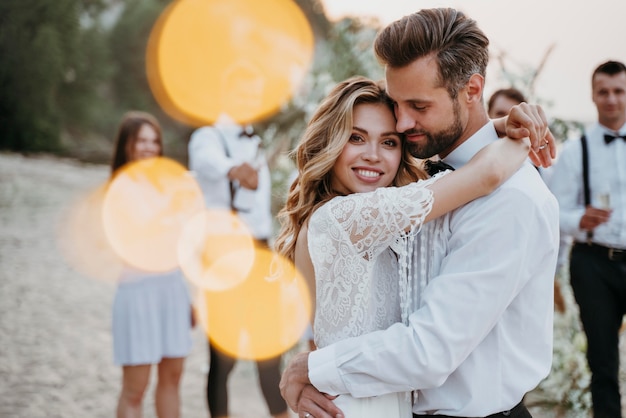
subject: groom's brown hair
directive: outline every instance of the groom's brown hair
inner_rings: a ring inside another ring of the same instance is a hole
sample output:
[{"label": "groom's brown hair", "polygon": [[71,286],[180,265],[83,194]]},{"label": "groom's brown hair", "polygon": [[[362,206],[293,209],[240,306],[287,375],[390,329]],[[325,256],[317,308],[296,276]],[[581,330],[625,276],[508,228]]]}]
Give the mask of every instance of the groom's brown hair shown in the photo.
[{"label": "groom's brown hair", "polygon": [[451,98],[456,98],[459,90],[465,86],[472,75],[477,73],[485,78],[488,61],[488,48],[489,40],[479,28],[474,20],[467,17],[460,11],[450,8],[435,8],[433,9],[423,9],[394,22],[389,25],[379,33],[375,41],[374,50],[381,64],[394,68],[401,68],[418,59],[432,54],[436,57],[439,69],[440,85],[446,88]]}]

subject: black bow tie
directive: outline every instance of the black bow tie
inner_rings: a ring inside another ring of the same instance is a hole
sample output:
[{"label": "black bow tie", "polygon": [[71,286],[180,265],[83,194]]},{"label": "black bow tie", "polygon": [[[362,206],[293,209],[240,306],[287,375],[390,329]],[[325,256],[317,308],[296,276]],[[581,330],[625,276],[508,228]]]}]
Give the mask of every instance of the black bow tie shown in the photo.
[{"label": "black bow tie", "polygon": [[439,172],[447,170],[454,170],[454,168],[448,164],[440,160],[436,161],[430,160],[426,160],[424,164],[425,164],[425,169],[430,176],[432,176]]},{"label": "black bow tie", "polygon": [[239,134],[239,137],[242,138],[253,138],[256,134],[251,126],[247,126],[243,128]]},{"label": "black bow tie", "polygon": [[607,144],[611,143],[614,140],[618,138],[620,138],[626,141],[626,135],[620,135],[616,136],[608,134],[605,134],[604,137],[605,143]]}]

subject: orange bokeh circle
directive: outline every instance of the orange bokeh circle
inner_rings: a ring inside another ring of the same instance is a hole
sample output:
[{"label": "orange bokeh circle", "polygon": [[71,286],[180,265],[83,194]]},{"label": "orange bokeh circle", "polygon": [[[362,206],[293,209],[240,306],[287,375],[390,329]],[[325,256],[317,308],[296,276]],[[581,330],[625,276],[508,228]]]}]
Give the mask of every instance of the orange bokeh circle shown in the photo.
[{"label": "orange bokeh circle", "polygon": [[105,234],[102,221],[102,211],[105,194],[107,188],[105,184],[79,197],[65,210],[59,225],[57,241],[58,247],[65,260],[73,269],[89,278],[113,282],[118,280],[123,268],[123,261],[113,250]]},{"label": "orange bokeh circle", "polygon": [[163,109],[173,117],[185,123],[196,126],[211,124],[224,115],[240,124],[251,123],[272,115],[290,98],[308,70],[313,56],[314,40],[311,28],[301,9],[291,0],[179,0],[172,3],[162,14],[154,26],[150,36],[146,58],[148,80],[154,96]]},{"label": "orange bokeh circle", "polygon": [[309,325],[312,305],[309,290],[303,276],[299,274],[291,262],[268,249],[256,247],[254,266],[246,281],[227,290],[219,292],[208,291],[198,292],[197,314],[213,344],[221,350],[236,358],[261,360],[277,356],[292,348],[299,340]]},{"label": "orange bokeh circle", "polygon": [[180,266],[188,280],[201,289],[219,291],[229,289],[243,282],[249,276],[254,260],[254,240],[249,230],[237,214],[233,213],[229,210],[215,209],[209,209],[195,215],[187,222],[182,231],[178,247],[178,254]]},{"label": "orange bokeh circle", "polygon": [[180,164],[168,158],[158,157],[132,162],[121,168],[109,185],[104,199],[102,217],[105,233],[112,248],[127,264],[142,270],[152,272],[163,272],[178,267],[177,246],[182,228],[189,219],[204,208],[204,202],[201,190],[193,176]]}]

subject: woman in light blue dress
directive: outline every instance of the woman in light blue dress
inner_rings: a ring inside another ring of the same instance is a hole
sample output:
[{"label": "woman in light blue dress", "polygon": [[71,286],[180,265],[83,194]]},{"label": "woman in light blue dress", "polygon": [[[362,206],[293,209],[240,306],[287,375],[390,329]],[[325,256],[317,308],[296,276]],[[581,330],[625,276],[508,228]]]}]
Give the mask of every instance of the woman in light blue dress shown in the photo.
[{"label": "woman in light blue dress", "polygon": [[[191,300],[188,287],[180,270],[158,273],[145,272],[131,266],[125,266],[120,278],[114,299],[112,321],[114,363],[122,367],[122,386],[117,407],[117,418],[141,417],[144,396],[149,383],[152,366],[157,365],[157,382],[155,392],[156,416],[160,418],[176,418],[180,416],[180,400],[179,389],[185,359],[191,351],[193,318]],[[111,180],[126,163],[142,159],[155,157],[163,155],[160,124],[151,114],[133,111],[126,114],[119,126],[112,165]],[[138,203],[129,200],[129,206]]]}]

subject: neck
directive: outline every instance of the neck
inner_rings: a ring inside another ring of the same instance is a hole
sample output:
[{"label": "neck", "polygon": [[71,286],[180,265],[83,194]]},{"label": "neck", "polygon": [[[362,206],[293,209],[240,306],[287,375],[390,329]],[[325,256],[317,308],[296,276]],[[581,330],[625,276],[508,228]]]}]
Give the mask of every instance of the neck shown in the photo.
[{"label": "neck", "polygon": [[474,112],[470,112],[468,116],[467,123],[463,130],[461,135],[457,141],[449,148],[443,152],[439,154],[439,158],[444,158],[452,152],[471,137],[488,123],[490,119],[488,117],[486,111],[480,112],[476,111]]},{"label": "neck", "polygon": [[622,126],[626,123],[626,115],[623,115],[625,116],[618,119],[608,120],[599,120],[599,123],[610,130],[611,130],[617,133]]}]

